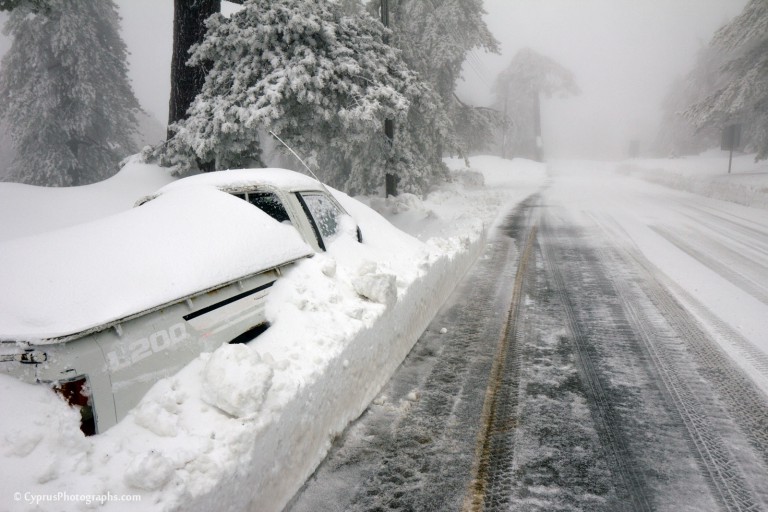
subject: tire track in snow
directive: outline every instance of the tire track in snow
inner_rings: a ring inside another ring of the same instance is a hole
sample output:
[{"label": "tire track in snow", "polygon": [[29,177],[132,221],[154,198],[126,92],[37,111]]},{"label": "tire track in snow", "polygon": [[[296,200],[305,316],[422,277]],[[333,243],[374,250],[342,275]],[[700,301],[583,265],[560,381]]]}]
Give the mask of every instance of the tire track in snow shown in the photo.
[{"label": "tire track in snow", "polygon": [[[708,255],[696,249],[676,235],[669,229],[658,226],[651,226],[651,229],[690,256],[726,279],[739,288],[766,304],[768,304],[768,293],[756,282],[723,264],[719,260]],[[742,261],[741,264],[747,266],[746,268],[757,266],[757,263],[752,261]],[[745,259],[736,253],[732,256],[739,259]]]},{"label": "tire track in snow", "polygon": [[[712,386],[763,462],[768,466],[768,399],[732,360],[699,326],[686,310],[655,277],[652,264],[641,255],[635,253],[629,255],[645,272],[644,291],[675,332],[680,336],[688,351],[694,358],[701,372]],[[743,471],[719,434],[713,429],[701,404],[674,366],[668,362],[671,358],[666,354],[664,344],[655,342],[652,332],[642,328],[643,337],[654,356],[660,371],[667,377],[670,393],[688,429],[710,477],[727,510],[761,510],[760,500],[752,496]],[[648,323],[635,311],[635,321],[640,328]]]},{"label": "tire track in snow", "polygon": [[726,211],[713,208],[709,206],[689,203],[687,207],[700,215],[693,215],[686,211],[681,212],[698,224],[702,224],[714,232],[740,245],[749,250],[757,250],[764,254],[768,249],[768,233],[763,225],[758,224],[748,219],[734,215]]},{"label": "tire track in snow", "polygon": [[479,434],[470,490],[463,506],[465,512],[503,509],[508,506],[511,489],[510,477],[514,451],[514,437],[511,432],[516,428],[518,420],[517,408],[518,401],[519,358],[521,341],[518,326],[518,318],[524,298],[523,287],[536,238],[537,226],[533,225],[527,235],[523,251],[519,261],[513,289],[513,294],[504,329],[497,348],[484,401],[482,417],[482,426]]},{"label": "tire track in snow", "polygon": [[[564,257],[559,259],[554,246],[557,244],[555,232],[544,217],[541,222],[542,230],[541,244],[545,267],[552,277],[556,291],[564,308],[566,327],[574,346],[574,351],[596,429],[603,444],[605,458],[616,479],[615,483],[618,500],[617,506],[624,510],[651,511],[653,507],[648,497],[648,486],[640,466],[634,463],[634,457],[629,448],[630,444],[621,425],[621,419],[614,407],[608,391],[602,381],[596,365],[590,354],[588,337],[582,326],[577,313],[577,308],[572,295],[586,292],[575,287],[576,280],[572,277],[567,282],[560,263],[565,261]],[[571,267],[566,266],[566,271]]]},{"label": "tire track in snow", "polygon": [[[608,255],[605,249],[601,250],[605,261],[621,261],[620,267],[630,266],[639,272],[642,291],[655,307],[655,315],[641,309],[626,281],[616,280],[615,287],[621,297],[628,317],[659,373],[666,395],[677,411],[687,431],[699,463],[722,507],[730,511],[763,511],[765,492],[758,496],[746,475],[765,474],[768,462],[768,399],[721,348],[699,325],[687,310],[673,297],[668,289],[677,287],[663,278],[657,269],[632,244],[626,243],[621,247],[617,247],[613,255]],[[743,453],[735,454],[729,446],[733,445],[732,432],[723,431],[723,426],[711,419],[717,416],[718,399],[707,399],[711,385],[730,415],[762,461],[751,461],[749,456]],[[682,356],[674,351],[662,323],[672,330],[674,338],[686,348]],[[605,232],[615,231],[627,236],[620,227],[593,217]],[[692,355],[698,370],[686,369],[686,363],[679,360],[686,355]],[[764,363],[765,355],[757,351],[754,363]],[[730,336],[739,338],[736,333],[729,332]],[[748,342],[741,340],[746,345],[754,350]]]},{"label": "tire track in snow", "polygon": [[460,510],[468,488],[484,395],[495,349],[506,320],[519,253],[515,245],[524,234],[520,227],[529,199],[512,212],[498,233],[490,241],[484,254],[459,287],[450,301],[436,318],[379,396],[358,421],[352,424],[335,444],[327,458],[285,510],[293,512]]}]

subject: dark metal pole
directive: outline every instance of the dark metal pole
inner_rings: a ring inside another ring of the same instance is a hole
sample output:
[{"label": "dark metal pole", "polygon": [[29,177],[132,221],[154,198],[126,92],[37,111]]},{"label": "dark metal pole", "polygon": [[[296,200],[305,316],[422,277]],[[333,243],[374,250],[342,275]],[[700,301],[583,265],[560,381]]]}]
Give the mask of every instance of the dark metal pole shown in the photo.
[{"label": "dark metal pole", "polygon": [[[385,197],[393,196],[397,195],[396,187],[397,183],[396,176],[388,172],[385,177]],[[394,121],[391,119],[386,119],[384,126],[385,135],[389,142],[391,148],[394,143]],[[385,27],[389,27],[389,0],[381,0],[380,8],[381,12],[381,19],[382,23]],[[384,42],[388,44],[389,42],[389,37],[385,36]]]},{"label": "dark metal pole", "polygon": [[[389,0],[381,0],[381,19],[382,23],[385,27],[389,27]],[[388,43],[388,37],[386,37],[384,42]]]},{"label": "dark metal pole", "polygon": [[728,174],[732,173],[731,172],[732,165],[733,149],[734,144],[732,142],[730,150],[729,159]]}]

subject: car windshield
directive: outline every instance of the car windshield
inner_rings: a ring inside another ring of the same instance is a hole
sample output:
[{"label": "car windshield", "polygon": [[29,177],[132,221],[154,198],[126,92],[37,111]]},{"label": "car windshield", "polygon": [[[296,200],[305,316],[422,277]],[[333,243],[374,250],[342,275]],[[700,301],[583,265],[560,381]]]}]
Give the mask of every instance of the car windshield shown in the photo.
[{"label": "car windshield", "polygon": [[326,195],[322,193],[309,193],[305,192],[300,195],[315,224],[317,229],[325,244],[326,244],[339,232],[339,218],[343,213],[337,205]]}]

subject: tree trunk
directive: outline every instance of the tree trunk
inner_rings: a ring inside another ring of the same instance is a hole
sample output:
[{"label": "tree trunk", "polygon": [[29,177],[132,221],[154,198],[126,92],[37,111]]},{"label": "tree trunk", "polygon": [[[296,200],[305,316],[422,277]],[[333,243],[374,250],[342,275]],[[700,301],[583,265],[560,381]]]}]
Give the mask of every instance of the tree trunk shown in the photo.
[{"label": "tree trunk", "polygon": [[[202,87],[209,67],[190,67],[185,64],[190,57],[189,50],[193,45],[202,41],[206,31],[205,20],[215,13],[220,12],[221,0],[174,0],[174,15],[173,48],[171,68],[171,92],[169,104],[169,114],[168,125],[186,117],[187,110]],[[172,133],[169,128],[167,138],[171,139]]]}]

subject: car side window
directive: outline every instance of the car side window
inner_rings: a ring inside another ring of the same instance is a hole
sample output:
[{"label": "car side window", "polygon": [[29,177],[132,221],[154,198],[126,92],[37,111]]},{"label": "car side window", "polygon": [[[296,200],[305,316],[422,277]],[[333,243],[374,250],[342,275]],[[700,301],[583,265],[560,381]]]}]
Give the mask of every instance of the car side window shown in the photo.
[{"label": "car side window", "polygon": [[310,217],[310,219],[313,223],[317,233],[321,239],[320,242],[322,246],[338,233],[340,225],[339,220],[343,212],[328,196],[322,193],[306,192],[297,194]]},{"label": "car side window", "polygon": [[290,221],[289,215],[279,198],[274,193],[262,192],[256,193],[248,193],[246,200],[250,203],[266,213],[279,222]]}]

